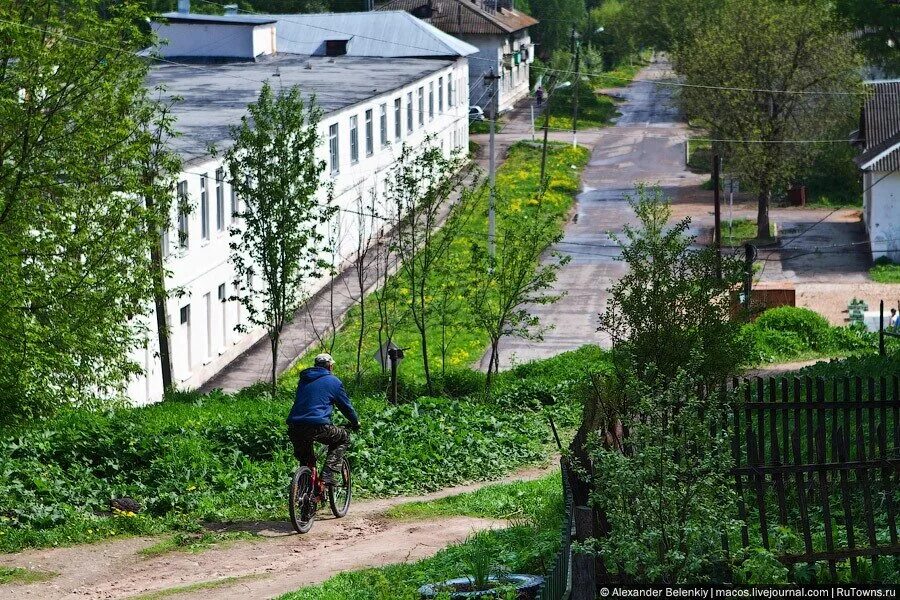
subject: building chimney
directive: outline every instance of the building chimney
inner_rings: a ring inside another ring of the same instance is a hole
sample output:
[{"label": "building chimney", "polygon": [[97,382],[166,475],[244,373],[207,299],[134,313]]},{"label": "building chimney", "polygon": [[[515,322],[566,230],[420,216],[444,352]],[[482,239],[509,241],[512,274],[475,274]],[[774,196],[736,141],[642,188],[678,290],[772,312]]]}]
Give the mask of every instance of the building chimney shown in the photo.
[{"label": "building chimney", "polygon": [[237,4],[228,4],[223,6],[225,16],[234,16],[238,14],[239,9]]},{"label": "building chimney", "polygon": [[177,12],[183,14],[190,14],[190,0],[178,0]]}]

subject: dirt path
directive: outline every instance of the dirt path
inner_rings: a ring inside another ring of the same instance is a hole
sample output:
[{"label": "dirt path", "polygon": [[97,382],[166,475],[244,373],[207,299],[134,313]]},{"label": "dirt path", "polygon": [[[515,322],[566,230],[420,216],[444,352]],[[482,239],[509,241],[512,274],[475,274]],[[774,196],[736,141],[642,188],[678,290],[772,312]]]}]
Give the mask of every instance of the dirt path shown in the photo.
[{"label": "dirt path", "polygon": [[[138,551],[160,541],[157,537],[132,538],[66,548],[35,550],[0,557],[0,566],[23,567],[58,573],[52,580],[33,584],[0,586],[0,599],[126,598],[162,591],[166,598],[232,598],[241,600],[274,597],[306,585],[321,582],[340,572],[421,559],[431,555],[447,545],[463,540],[475,530],[504,526],[505,522],[465,517],[454,517],[430,521],[398,522],[383,518],[384,511],[393,506],[411,501],[435,499],[475,490],[490,483],[480,483],[449,488],[423,496],[373,500],[354,503],[347,518],[339,520],[328,517],[317,521],[311,532],[304,536],[295,535],[287,522],[264,522],[244,523],[228,528],[252,532],[260,536],[252,540],[236,542],[197,554],[173,552],[154,557],[141,556]],[[525,469],[499,481],[529,480],[539,478],[555,468],[555,461],[546,466]],[[176,592],[177,588],[227,579],[224,585]]]}]

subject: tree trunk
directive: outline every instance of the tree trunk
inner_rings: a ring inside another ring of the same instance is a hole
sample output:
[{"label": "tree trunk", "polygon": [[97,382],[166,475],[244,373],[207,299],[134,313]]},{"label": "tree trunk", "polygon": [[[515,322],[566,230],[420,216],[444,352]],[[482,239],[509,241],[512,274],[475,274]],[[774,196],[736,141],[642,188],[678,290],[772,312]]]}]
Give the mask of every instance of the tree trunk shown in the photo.
[{"label": "tree trunk", "polygon": [[271,394],[274,399],[276,392],[277,364],[277,359],[279,343],[280,332],[276,331],[270,334],[270,345],[272,353],[271,376]]},{"label": "tree trunk", "polygon": [[760,239],[766,239],[770,237],[770,232],[769,209],[771,198],[771,191],[767,187],[760,190],[758,198],[757,236]]},{"label": "tree trunk", "polygon": [[166,309],[166,297],[164,267],[161,249],[155,243],[151,248],[150,255],[153,274],[154,302],[155,306],[158,344],[164,395],[169,393],[173,387],[173,379],[171,353],[169,341],[169,330]]},{"label": "tree trunk", "polygon": [[426,385],[429,395],[433,395],[433,386],[430,372],[427,348],[427,339],[425,327],[423,326],[419,328],[421,341],[421,348],[423,360],[423,366],[426,379]]},{"label": "tree trunk", "polygon": [[362,377],[361,364],[361,354],[364,338],[366,319],[365,306],[364,264],[360,263],[358,266],[358,280],[360,292],[360,320],[359,335],[357,341],[356,364],[356,379],[358,385],[361,381]]}]

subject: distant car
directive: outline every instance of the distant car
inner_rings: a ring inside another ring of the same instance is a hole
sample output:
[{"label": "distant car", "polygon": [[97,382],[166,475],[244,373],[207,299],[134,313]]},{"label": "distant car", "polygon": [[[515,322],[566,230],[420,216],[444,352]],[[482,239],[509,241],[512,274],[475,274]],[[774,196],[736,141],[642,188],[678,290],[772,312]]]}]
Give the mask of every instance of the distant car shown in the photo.
[{"label": "distant car", "polygon": [[478,106],[470,106],[469,111],[469,121],[482,121],[485,119],[483,109]]}]

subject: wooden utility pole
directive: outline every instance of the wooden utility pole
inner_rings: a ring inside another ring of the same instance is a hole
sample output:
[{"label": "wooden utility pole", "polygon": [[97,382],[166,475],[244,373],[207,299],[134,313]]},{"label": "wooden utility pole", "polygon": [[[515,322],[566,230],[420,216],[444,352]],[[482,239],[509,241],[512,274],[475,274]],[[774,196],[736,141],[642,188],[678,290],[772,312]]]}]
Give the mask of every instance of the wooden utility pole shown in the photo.
[{"label": "wooden utility pole", "polygon": [[718,279],[722,279],[722,252],[721,219],[721,198],[720,194],[721,162],[721,157],[716,153],[713,158],[713,168],[712,181],[714,193],[714,244],[716,251],[716,275]]},{"label": "wooden utility pole", "polygon": [[546,98],[543,109],[544,111],[543,136],[542,153],[540,173],[540,184],[543,188],[545,182],[546,160],[547,156],[548,144],[549,120],[550,116],[550,103],[555,83],[555,78],[550,78],[546,94]]},{"label": "wooden utility pole", "polygon": [[489,97],[489,203],[488,226],[488,248],[490,257],[493,258],[495,254],[495,180],[496,176],[495,157],[495,131],[497,92],[496,83],[501,77],[494,74],[493,69],[484,75],[485,86],[488,86],[492,93]]},{"label": "wooden utility pole", "polygon": [[577,126],[578,104],[579,85],[580,75],[580,44],[578,40],[578,34],[575,28],[572,29],[572,40],[574,51],[574,62],[575,66],[573,94],[573,119],[572,123],[573,139],[573,148],[577,146]]},{"label": "wooden utility pole", "polygon": [[751,244],[747,242],[744,246],[745,252],[745,268],[744,291],[744,306],[749,315],[751,305],[751,294],[753,271],[753,264],[756,254],[756,248]]}]

